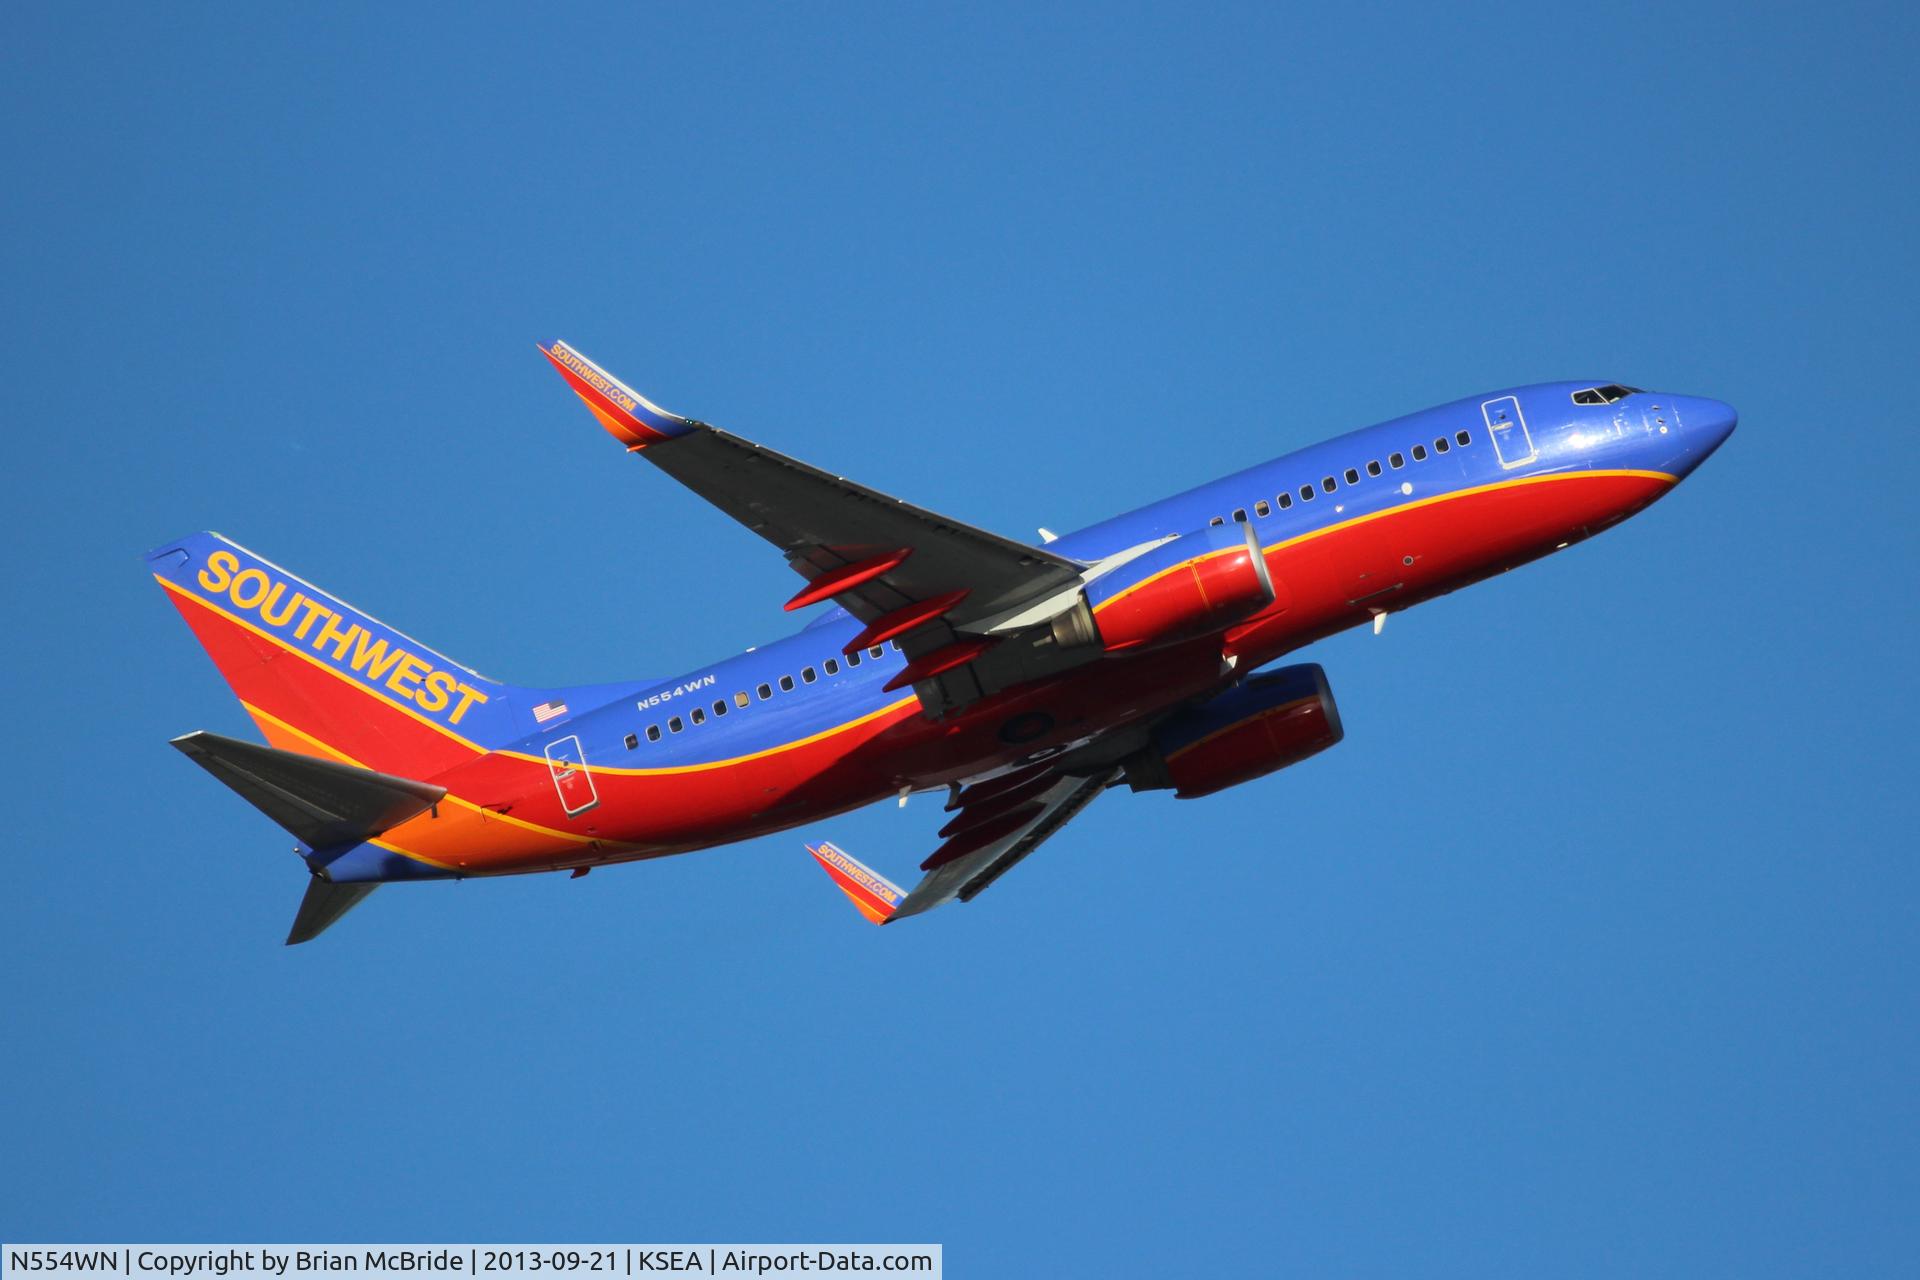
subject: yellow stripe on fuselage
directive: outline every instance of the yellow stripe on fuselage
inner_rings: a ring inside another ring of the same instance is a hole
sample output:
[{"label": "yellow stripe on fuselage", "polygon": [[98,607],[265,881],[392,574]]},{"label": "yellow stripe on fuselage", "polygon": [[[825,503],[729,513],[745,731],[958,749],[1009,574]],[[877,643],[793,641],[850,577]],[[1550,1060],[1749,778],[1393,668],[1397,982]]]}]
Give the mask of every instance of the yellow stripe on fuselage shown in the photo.
[{"label": "yellow stripe on fuselage", "polygon": [[[1268,557],[1297,545],[1372,521],[1443,502],[1521,485],[1590,478],[1644,478],[1676,484],[1679,477],[1664,472],[1632,469],[1604,469],[1507,478],[1487,484],[1411,500],[1382,510],[1354,516],[1261,548],[1263,555]],[[1235,554],[1241,549],[1230,547],[1213,549],[1174,565],[1123,589],[1094,607],[1095,614],[1134,592],[1213,556]]]}]

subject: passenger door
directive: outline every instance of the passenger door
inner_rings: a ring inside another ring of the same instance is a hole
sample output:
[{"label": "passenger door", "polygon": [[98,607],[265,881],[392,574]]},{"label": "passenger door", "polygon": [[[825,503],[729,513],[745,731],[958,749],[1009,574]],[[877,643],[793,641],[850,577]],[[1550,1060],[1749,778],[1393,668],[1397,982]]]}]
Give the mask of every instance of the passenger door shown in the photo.
[{"label": "passenger door", "polygon": [[1516,397],[1507,396],[1484,402],[1482,406],[1483,416],[1502,467],[1509,470],[1532,460],[1537,455]]}]

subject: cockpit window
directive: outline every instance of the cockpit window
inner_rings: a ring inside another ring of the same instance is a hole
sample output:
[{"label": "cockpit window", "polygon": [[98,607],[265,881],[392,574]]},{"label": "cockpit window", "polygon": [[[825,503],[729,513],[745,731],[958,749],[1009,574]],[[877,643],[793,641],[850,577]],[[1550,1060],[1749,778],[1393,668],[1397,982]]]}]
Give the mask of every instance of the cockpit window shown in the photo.
[{"label": "cockpit window", "polygon": [[1618,384],[1581,389],[1572,393],[1572,399],[1575,404],[1586,405],[1597,405],[1613,403],[1631,394],[1638,393],[1641,389]]}]

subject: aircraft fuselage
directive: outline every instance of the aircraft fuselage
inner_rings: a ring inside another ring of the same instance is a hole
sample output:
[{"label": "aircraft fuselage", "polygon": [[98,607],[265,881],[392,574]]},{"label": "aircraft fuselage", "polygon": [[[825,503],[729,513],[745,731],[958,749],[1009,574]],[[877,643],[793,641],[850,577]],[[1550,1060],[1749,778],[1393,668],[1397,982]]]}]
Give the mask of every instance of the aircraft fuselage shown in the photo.
[{"label": "aircraft fuselage", "polygon": [[777,831],[908,791],[932,788],[1058,752],[1156,717],[1313,641],[1460,588],[1589,537],[1652,504],[1711,453],[1733,429],[1734,413],[1719,401],[1555,382],[1477,396],[1339,436],[1058,538],[1048,549],[1090,563],[1154,540],[1237,523],[1251,524],[1274,582],[1274,602],[1258,614],[1184,642],[1113,657],[989,696],[938,720],[923,715],[912,689],[882,691],[905,660],[891,644],[848,658],[841,649],[862,625],[837,608],[796,634],[666,680],[605,687],[600,705],[573,707],[507,748],[477,753],[435,778],[454,802],[396,828],[329,867],[333,880],[422,878],[574,868],[679,853]]}]

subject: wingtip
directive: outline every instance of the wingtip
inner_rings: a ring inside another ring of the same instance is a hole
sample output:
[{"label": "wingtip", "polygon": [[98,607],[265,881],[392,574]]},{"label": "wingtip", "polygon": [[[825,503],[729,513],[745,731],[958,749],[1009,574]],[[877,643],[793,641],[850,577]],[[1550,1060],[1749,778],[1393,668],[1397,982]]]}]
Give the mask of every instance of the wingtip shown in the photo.
[{"label": "wingtip", "polygon": [[608,432],[634,452],[684,434],[693,429],[692,421],[660,408],[558,338],[549,346],[536,346]]},{"label": "wingtip", "polygon": [[822,841],[817,844],[807,844],[806,848],[835,884],[868,921],[877,925],[885,925],[892,919],[899,903],[905,895],[903,890],[830,842]]}]

